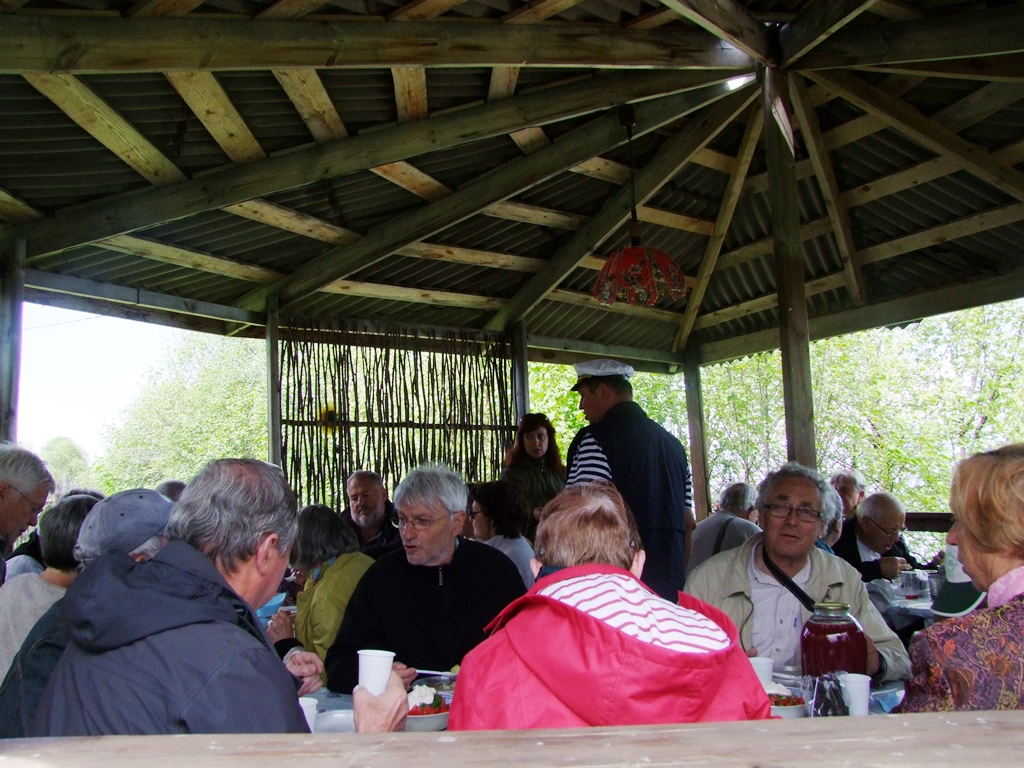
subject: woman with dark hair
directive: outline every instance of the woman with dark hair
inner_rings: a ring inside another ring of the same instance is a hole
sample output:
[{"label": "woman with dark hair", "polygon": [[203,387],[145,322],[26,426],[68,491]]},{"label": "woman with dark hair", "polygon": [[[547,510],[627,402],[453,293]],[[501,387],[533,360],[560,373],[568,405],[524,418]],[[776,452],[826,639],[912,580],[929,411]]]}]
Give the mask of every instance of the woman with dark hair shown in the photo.
[{"label": "woman with dark hair", "polygon": [[86,495],[66,496],[41,514],[38,527],[44,567],[43,573],[26,573],[7,580],[0,588],[0,680],[5,676],[26,637],[39,619],[64,593],[76,577],[78,563],[74,554],[80,528],[86,516],[98,500]]},{"label": "woman with dark hair", "polygon": [[275,642],[295,637],[305,650],[314,652],[323,660],[334,640],[353,591],[364,573],[373,563],[372,559],[359,551],[359,546],[352,531],[330,507],[318,504],[305,507],[299,512],[297,536],[290,557],[291,565],[307,574],[303,591],[297,595],[294,623],[290,613],[281,609],[273,616],[267,634]]},{"label": "woman with dark hair", "polygon": [[535,579],[529,565],[535,553],[530,543],[523,535],[525,520],[521,498],[515,486],[505,480],[471,485],[469,489],[469,509],[468,514],[473,526],[473,538],[501,551],[515,564],[527,588],[531,587]]},{"label": "woman with dark hair", "polygon": [[515,485],[521,496],[526,514],[526,534],[532,541],[535,537],[540,509],[559,493],[565,485],[565,469],[556,441],[555,431],[548,417],[542,413],[527,413],[520,421],[514,443],[506,454],[505,463],[506,468],[499,478]]}]

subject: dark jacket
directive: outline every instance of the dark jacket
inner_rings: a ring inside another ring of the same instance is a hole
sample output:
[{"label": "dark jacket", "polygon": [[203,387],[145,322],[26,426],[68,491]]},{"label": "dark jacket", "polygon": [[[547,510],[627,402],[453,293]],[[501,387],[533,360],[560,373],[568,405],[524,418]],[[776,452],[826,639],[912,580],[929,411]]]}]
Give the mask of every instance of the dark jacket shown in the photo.
[{"label": "dark jacket", "polygon": [[67,645],[67,639],[61,619],[63,597],[48,609],[32,628],[19,651],[15,656],[0,689],[0,738],[22,738],[29,735],[30,727],[44,690]]},{"label": "dark jacket", "polygon": [[616,404],[596,423],[582,429],[575,437],[569,449],[567,466],[571,469],[580,443],[587,434],[591,434],[602,449],[611,470],[613,481],[635,518],[647,557],[641,580],[656,592],[674,604],[685,580],[684,542],[686,523],[684,511],[689,470],[686,451],[678,439],[647,416],[637,403],[629,401]]},{"label": "dark jacket", "polygon": [[857,544],[857,533],[859,522],[858,517],[851,517],[844,522],[840,537],[833,546],[834,554],[852,565],[861,575],[861,579],[866,582],[882,578],[881,566],[878,560],[863,562]]},{"label": "dark jacket", "polygon": [[513,600],[524,594],[525,587],[516,567],[508,557],[493,547],[460,538],[451,563],[439,567],[410,565],[403,550],[384,556],[367,570],[353,592],[334,643],[328,651],[325,661],[328,688],[337,692],[350,693],[358,681],[358,649],[381,649],[395,652],[395,660],[413,667],[446,670],[461,662],[464,656],[485,638],[484,628]]},{"label": "dark jacket", "polygon": [[32,735],[60,736],[122,734],[309,732],[297,700],[297,680],[281,664],[250,607],[232,591],[208,558],[183,541],[171,541],[152,561],[137,564],[126,554],[112,551],[96,561],[70,586],[63,601],[63,616],[70,642],[45,691],[32,727]]},{"label": "dark jacket", "polygon": [[363,542],[361,530],[355,524],[349,508],[345,509],[342,515],[342,520],[352,529],[360,546],[360,551],[376,560],[386,554],[401,549],[401,541],[399,531],[391,521],[397,519],[397,512],[392,502],[388,499],[385,503],[385,514],[383,526],[376,536],[368,542]]}]

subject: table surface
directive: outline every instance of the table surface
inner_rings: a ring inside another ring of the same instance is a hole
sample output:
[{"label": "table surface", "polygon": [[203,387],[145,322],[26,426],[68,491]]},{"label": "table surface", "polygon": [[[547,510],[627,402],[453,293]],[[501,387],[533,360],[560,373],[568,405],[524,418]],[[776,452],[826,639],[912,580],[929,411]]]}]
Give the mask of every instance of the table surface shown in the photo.
[{"label": "table surface", "polygon": [[524,731],[386,734],[126,736],[62,739],[29,739],[0,742],[0,767],[9,768],[127,768],[175,766],[231,768],[251,768],[256,764],[285,768],[446,768],[503,766],[513,762],[520,768],[560,766],[599,768],[606,766],[692,766],[696,768],[783,766],[790,768],[820,768],[826,760],[830,768],[888,766],[931,768],[938,766],[1019,766],[1024,748],[1024,712],[965,712],[860,718],[834,718],[662,726]]}]

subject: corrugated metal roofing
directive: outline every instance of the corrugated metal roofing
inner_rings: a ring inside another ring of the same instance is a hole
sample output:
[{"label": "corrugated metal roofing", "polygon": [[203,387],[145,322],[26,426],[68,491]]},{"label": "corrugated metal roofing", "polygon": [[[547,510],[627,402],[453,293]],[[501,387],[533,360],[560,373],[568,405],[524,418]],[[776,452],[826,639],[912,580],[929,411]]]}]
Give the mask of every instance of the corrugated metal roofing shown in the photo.
[{"label": "corrugated metal roofing", "polygon": [[[954,234],[922,241],[862,266],[870,304],[1017,271],[1024,255],[1024,215],[1013,221],[1019,197],[963,170],[905,183],[882,197],[844,208],[858,253],[940,226],[955,225]],[[230,262],[263,267],[285,275],[335,248],[328,235],[306,236],[216,208],[161,220],[130,233],[179,249],[177,258],[194,257],[195,265],[165,263],[82,240],[50,253],[36,254],[30,237],[28,268],[104,285],[136,288],[231,307],[260,284],[224,274]],[[432,184],[456,190],[497,173],[545,142],[574,140],[568,133],[619,106],[610,99],[589,114],[554,121],[515,137],[502,134],[448,147],[428,135],[408,159],[391,170],[424,186],[407,188],[365,168],[332,178],[311,177],[260,197],[276,207],[363,235],[391,232],[412,212],[444,210],[444,201],[429,203]],[[0,189],[47,216],[72,216],[76,206],[147,188],[149,184],[119,156],[22,77],[0,73]],[[481,328],[495,312],[470,306],[482,299],[500,306],[528,285],[538,267],[498,268],[474,263],[392,254],[350,271],[358,294],[379,285],[419,291],[425,300],[317,292],[301,302],[303,314]],[[703,344],[776,328],[774,264],[770,246],[741,259],[735,255],[771,236],[770,199],[758,177],[767,171],[763,148],[758,147],[721,250],[720,263],[706,289],[693,338]],[[575,217],[576,223],[533,224],[480,211],[454,222],[440,215],[428,243],[548,261],[571,241],[579,224],[597,215],[620,187],[615,181],[556,168],[548,178],[511,196],[508,201]],[[193,181],[214,188],[230,163],[226,153],[162,72],[75,72],[78,82]],[[570,268],[555,287],[569,295],[547,294],[524,317],[531,336],[622,346],[656,354],[668,354],[689,300],[662,296],[655,311],[604,309],[588,300],[597,273],[591,267]],[[691,231],[716,222],[748,113],[720,130],[703,152],[651,195],[646,206],[696,220],[690,224],[643,223],[643,242],[665,251],[688,275],[698,274],[708,241],[707,233]],[[214,76],[265,154],[279,158],[315,142],[310,128],[269,66],[216,72]],[[832,280],[807,298],[812,318],[854,308],[818,179],[809,170],[806,146],[797,134],[797,206],[802,226],[814,229],[804,237],[805,278]],[[936,153],[890,126],[832,145],[830,157],[843,198],[858,201],[909,168],[926,167]],[[344,63],[315,71],[348,136],[398,136],[395,80],[388,66],[347,68]],[[962,100],[975,98],[986,80],[895,74],[857,70],[853,76],[876,88],[905,91],[900,99],[924,117],[955,115]],[[665,31],[710,36],[688,20],[665,16],[665,7],[653,0],[588,0],[562,8],[547,25],[582,24],[610,36],[650,13],[663,17]],[[475,65],[425,67],[428,115],[453,114],[487,104],[493,69]],[[992,108],[958,133],[988,153],[1010,148],[1010,162],[1024,161],[1024,152],[1013,147],[1024,138],[1024,99],[1014,99],[1013,78],[1004,77]],[[568,62],[565,67],[522,67],[514,95],[563,93],[609,72]],[[400,1],[336,0],[315,10],[316,21],[382,19],[404,5]],[[513,0],[472,0],[445,11],[443,20],[492,25],[524,5]],[[862,108],[835,94],[815,109],[825,139],[864,122]],[[806,0],[748,0],[740,3],[757,23],[789,22],[810,5]],[[700,112],[633,141],[637,167],[648,163],[671,135],[699,124]],[[233,19],[256,26],[264,21],[249,18],[274,3],[260,0],[246,4],[204,3],[190,17]],[[54,0],[29,0],[17,13],[58,18],[82,12],[78,5]],[[979,9],[921,0],[900,7],[923,15],[985,12]],[[629,242],[627,224],[592,245],[593,255],[601,258]],[[887,22],[882,5],[853,21],[865,29]],[[616,166],[628,164],[630,152],[624,143],[602,154]],[[1010,222],[986,227],[977,217],[999,213]],[[110,0],[107,11],[126,12],[129,0]]]}]

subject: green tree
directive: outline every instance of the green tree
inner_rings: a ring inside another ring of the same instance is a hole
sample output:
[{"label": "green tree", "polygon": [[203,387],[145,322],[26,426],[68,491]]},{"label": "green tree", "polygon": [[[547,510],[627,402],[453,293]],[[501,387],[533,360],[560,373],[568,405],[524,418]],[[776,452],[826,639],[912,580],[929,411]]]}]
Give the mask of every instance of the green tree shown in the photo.
[{"label": "green tree", "polygon": [[152,372],[146,385],[124,412],[121,422],[106,434],[106,450],[98,462],[97,473],[104,490],[110,492],[136,487],[152,487],[168,477],[188,481],[211,459],[227,457],[248,457],[265,458],[267,449],[265,347],[261,341],[191,334],[169,352],[165,366]]},{"label": "green tree", "polygon": [[40,450],[39,455],[43,459],[54,478],[56,486],[55,493],[60,495],[72,488],[90,487],[95,481],[88,459],[83,449],[69,437],[60,436],[50,439]]}]

